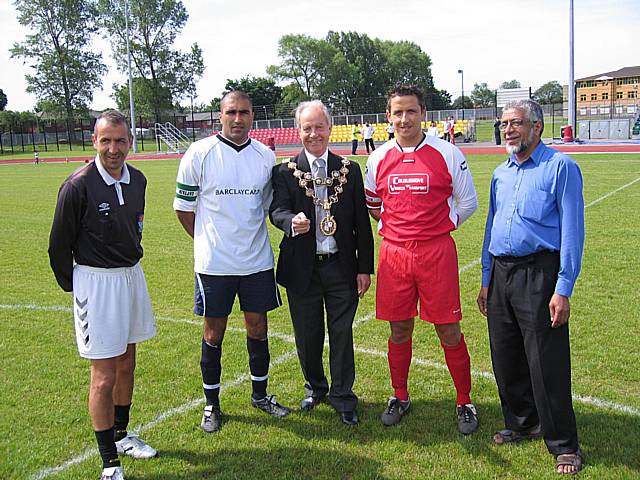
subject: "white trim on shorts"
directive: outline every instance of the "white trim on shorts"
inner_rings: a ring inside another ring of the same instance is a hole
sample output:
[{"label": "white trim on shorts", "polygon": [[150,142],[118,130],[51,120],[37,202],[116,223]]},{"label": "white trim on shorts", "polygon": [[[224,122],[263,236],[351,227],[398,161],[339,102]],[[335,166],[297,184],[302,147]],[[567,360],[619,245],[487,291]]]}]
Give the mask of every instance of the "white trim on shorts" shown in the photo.
[{"label": "white trim on shorts", "polygon": [[76,341],[80,357],[91,359],[104,359],[116,357],[125,353],[128,345],[148,340],[156,335],[156,327],[143,270],[139,263],[133,266],[106,269],[82,265],[75,265],[73,273],[73,306]]}]

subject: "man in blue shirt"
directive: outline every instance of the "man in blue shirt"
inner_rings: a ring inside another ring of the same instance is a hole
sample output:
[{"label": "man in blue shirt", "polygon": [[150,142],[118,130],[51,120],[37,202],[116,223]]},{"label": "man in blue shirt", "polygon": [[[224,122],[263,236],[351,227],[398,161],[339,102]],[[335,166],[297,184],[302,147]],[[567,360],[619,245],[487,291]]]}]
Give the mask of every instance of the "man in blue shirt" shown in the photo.
[{"label": "man in blue shirt", "polygon": [[482,286],[477,300],[481,313],[487,317],[494,372],[499,391],[506,429],[494,435],[495,444],[501,444],[542,437],[550,453],[556,457],[556,471],[561,474],[574,474],[582,468],[582,455],[578,444],[576,424],[572,403],[569,334],[570,297],[580,270],[584,239],[584,207],[581,170],[570,157],[543,144],[540,139],[544,128],[543,114],[539,105],[531,100],[521,100],[508,103],[504,108],[500,124],[510,158],[495,169],[491,183],[490,202],[482,253]]}]

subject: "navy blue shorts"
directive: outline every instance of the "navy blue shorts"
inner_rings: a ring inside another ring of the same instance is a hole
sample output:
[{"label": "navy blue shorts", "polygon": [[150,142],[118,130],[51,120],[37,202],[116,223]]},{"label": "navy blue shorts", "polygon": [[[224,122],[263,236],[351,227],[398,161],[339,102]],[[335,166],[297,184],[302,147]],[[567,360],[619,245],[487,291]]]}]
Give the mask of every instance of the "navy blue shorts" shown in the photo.
[{"label": "navy blue shorts", "polygon": [[238,275],[217,276],[195,273],[195,300],[194,313],[199,316],[213,317],[218,318],[227,317],[231,312],[237,294],[240,302],[240,309],[245,312],[263,313],[274,309],[282,305],[281,297],[275,280],[274,269],[247,275]]}]

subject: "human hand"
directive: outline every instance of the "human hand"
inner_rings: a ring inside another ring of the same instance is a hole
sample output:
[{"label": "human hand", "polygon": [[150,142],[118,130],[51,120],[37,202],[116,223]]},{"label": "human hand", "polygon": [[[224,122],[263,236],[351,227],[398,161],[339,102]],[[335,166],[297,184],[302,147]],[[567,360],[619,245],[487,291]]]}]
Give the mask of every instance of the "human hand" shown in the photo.
[{"label": "human hand", "polygon": [[567,323],[570,316],[570,305],[569,298],[560,294],[554,293],[549,304],[549,308],[552,328],[557,328]]},{"label": "human hand", "polygon": [[487,305],[488,291],[488,287],[481,287],[477,299],[477,303],[481,314],[486,317],[487,315]]},{"label": "human hand", "polygon": [[303,212],[300,212],[292,218],[292,229],[296,235],[303,234],[307,233],[310,229],[310,221]]},{"label": "human hand", "polygon": [[361,274],[357,274],[356,280],[357,282],[357,289],[359,298],[362,298],[369,288],[371,283],[370,276],[369,274]]}]

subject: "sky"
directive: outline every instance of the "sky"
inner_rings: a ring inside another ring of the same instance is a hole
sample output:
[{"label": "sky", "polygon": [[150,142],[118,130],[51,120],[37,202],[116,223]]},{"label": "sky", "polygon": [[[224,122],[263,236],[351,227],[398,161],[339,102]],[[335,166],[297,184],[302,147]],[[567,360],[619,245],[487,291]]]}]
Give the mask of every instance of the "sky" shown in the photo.
[{"label": "sky", "polygon": [[[202,49],[206,70],[199,82],[197,103],[207,103],[223,91],[227,79],[239,79],[245,76],[265,76],[267,65],[278,63],[278,39],[285,34],[306,34],[316,38],[324,38],[328,31],[355,31],[373,38],[396,41],[414,41],[431,57],[435,87],[449,91],[454,99],[461,94],[463,79],[465,95],[470,93],[475,83],[486,82],[490,88],[497,88],[501,82],[516,79],[525,87],[536,88],[553,79],[565,85],[569,77],[569,0],[370,0],[351,2],[340,0],[309,1],[305,0],[183,0],[190,18],[175,42],[175,47],[185,51],[196,41]],[[575,79],[640,64],[637,33],[640,22],[640,0],[574,0]],[[0,0],[0,87],[8,97],[7,110],[32,110],[36,102],[35,96],[26,92],[25,76],[31,69],[20,59],[10,59],[9,49],[13,43],[21,41],[29,31],[18,23],[15,7],[11,0]],[[97,36],[92,48],[103,53],[103,60],[109,68],[101,91],[96,91],[92,107],[97,110],[116,106],[111,98],[112,84],[126,82],[126,76],[116,70],[109,43]]]}]

